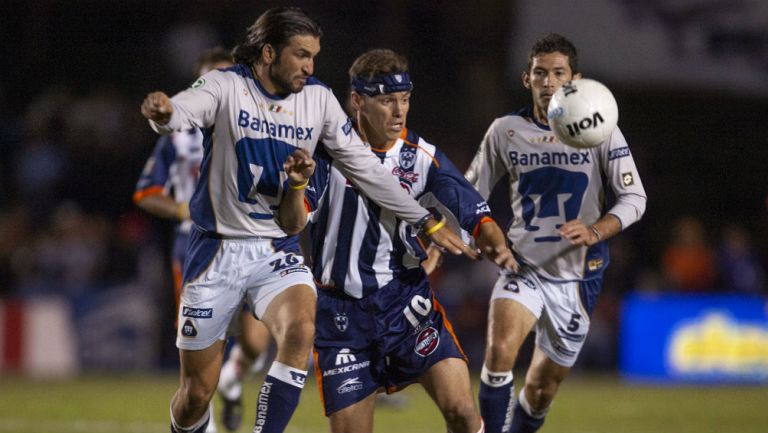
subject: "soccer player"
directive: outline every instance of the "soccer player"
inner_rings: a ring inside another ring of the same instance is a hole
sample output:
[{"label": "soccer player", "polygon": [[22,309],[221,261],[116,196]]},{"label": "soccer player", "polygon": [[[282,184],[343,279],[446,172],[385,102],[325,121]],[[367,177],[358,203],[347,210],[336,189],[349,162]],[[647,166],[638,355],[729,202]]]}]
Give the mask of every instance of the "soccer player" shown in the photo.
[{"label": "soccer player", "polygon": [[[382,208],[368,198],[369,191],[356,188],[340,169],[340,161],[319,147],[314,156],[317,166],[306,195],[311,206],[312,268],[318,288],[315,348],[315,371],[332,433],[364,433],[373,431],[373,412],[378,390],[393,393],[415,382],[420,382],[443,414],[449,431],[473,433],[482,431],[482,421],[475,405],[465,356],[420,264],[427,252],[413,227],[389,210]],[[390,50],[377,49],[366,52],[356,59],[349,72],[352,86],[351,101],[359,134],[370,146],[380,164],[403,189],[426,205],[439,207],[446,216],[439,224],[445,224],[449,214],[461,229],[474,234],[479,248],[502,267],[516,264],[502,231],[490,217],[488,205],[442,152],[406,128],[412,85],[406,59]]]},{"label": "soccer player", "polygon": [[164,134],[196,127],[203,128],[204,148],[200,179],[190,203],[190,214],[194,223],[184,271],[177,341],[181,365],[180,384],[171,402],[171,427],[174,432],[202,432],[209,419],[208,404],[216,388],[228,324],[245,298],[276,342],[277,353],[259,392],[254,432],[283,432],[296,407],[306,376],[308,356],[313,341],[316,295],[311,273],[304,265],[296,235],[306,221],[286,220],[280,212],[285,196],[302,195],[307,183],[290,182],[282,165],[300,149],[312,154],[319,140],[334,157],[345,175],[375,201],[428,234],[432,241],[452,252],[476,258],[478,254],[451,231],[442,229],[439,221],[408,195],[363,145],[331,91],[311,76],[322,33],[318,24],[298,8],[283,7],[267,10],[248,30],[247,39],[233,50],[236,65],[225,70],[214,70],[200,77],[190,88],[170,98],[163,91],[148,94],[140,109],[155,130]]},{"label": "soccer player", "polygon": [[[160,137],[144,168],[136,187],[133,197],[134,204],[153,215],[176,221],[175,233],[171,256],[176,312],[179,308],[182,285],[182,270],[192,224],[189,213],[189,202],[198,180],[203,153],[203,132],[197,128],[191,128],[187,130]],[[240,343],[236,344],[231,351],[229,360],[222,369],[222,375],[228,379],[232,376],[242,376],[240,366],[246,366],[245,370],[256,369],[259,365],[254,360],[262,358],[266,355],[269,342],[269,336],[265,326],[255,319],[246,307],[241,316],[241,326]],[[215,69],[227,68],[233,65],[231,51],[218,47],[202,53],[196,62],[195,71],[199,76]],[[229,399],[225,398],[222,410],[222,422],[230,431],[237,420],[239,401],[239,395]],[[215,424],[210,421],[207,433],[215,432]],[[233,396],[237,386],[231,385],[228,396]]]},{"label": "soccer player", "polygon": [[[553,94],[570,80],[579,78],[576,47],[563,36],[550,33],[534,43],[528,57],[528,66],[522,77],[523,86],[531,91],[532,107],[496,119],[490,126],[466,175],[468,179],[486,199],[494,186],[505,174],[509,174],[509,192],[513,215],[508,237],[521,267],[517,272],[503,272],[494,287],[490,303],[487,344],[479,394],[480,408],[488,432],[535,432],[540,428],[559,386],[576,360],[590,327],[590,317],[601,289],[603,273],[609,261],[607,240],[641,218],[646,206],[646,195],[629,148],[618,127],[602,145],[589,149],[576,149],[559,142],[548,127],[547,108]],[[532,328],[536,330],[536,343],[530,367],[515,404],[512,370],[521,345]],[[615,205],[605,207],[606,183],[615,195]]]}]

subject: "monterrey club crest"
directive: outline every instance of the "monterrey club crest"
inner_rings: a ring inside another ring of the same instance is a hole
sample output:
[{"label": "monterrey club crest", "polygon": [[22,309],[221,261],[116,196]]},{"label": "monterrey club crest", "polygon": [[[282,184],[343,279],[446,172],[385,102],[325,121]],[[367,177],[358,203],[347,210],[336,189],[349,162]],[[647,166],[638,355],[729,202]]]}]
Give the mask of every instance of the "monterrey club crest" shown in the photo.
[{"label": "monterrey club crest", "polygon": [[426,357],[435,351],[439,344],[440,340],[438,331],[434,327],[429,327],[421,331],[416,340],[416,344],[414,348],[415,353],[423,357]]},{"label": "monterrey club crest", "polygon": [[342,313],[337,313],[334,318],[334,323],[337,328],[340,332],[345,332],[348,326],[348,318],[346,314]]},{"label": "monterrey club crest", "polygon": [[415,153],[408,151],[402,151],[400,154],[400,165],[402,169],[407,170],[413,167],[415,163],[416,155]]}]

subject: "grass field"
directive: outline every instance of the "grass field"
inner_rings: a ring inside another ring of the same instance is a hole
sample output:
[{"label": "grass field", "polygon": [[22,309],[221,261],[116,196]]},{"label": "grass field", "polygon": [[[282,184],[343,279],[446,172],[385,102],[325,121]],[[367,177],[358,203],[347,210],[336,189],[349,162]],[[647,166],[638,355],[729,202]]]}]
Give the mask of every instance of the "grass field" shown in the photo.
[{"label": "grass field", "polygon": [[[686,387],[681,388],[625,385],[613,377],[574,376],[565,383],[541,433],[768,433],[768,387],[720,387],[708,388]],[[21,378],[0,376],[0,433],[140,433],[168,431],[168,401],[176,386],[175,375],[161,376],[86,377],[70,381],[33,381]],[[445,431],[440,415],[418,384],[404,390],[411,403],[403,410],[386,407],[377,410],[375,424],[376,432],[420,433]],[[308,381],[301,403],[287,430],[296,433],[328,432],[327,420],[323,417],[315,381]],[[246,417],[239,433],[251,432],[252,427],[256,389],[260,382],[259,378],[249,382],[246,393]]]}]

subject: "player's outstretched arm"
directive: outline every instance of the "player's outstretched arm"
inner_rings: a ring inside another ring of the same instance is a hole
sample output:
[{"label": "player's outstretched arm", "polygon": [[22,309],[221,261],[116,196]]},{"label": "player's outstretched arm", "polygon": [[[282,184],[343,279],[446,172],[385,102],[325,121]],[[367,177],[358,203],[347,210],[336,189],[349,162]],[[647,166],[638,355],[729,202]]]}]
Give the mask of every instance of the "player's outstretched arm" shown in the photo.
[{"label": "player's outstretched arm", "polygon": [[141,105],[141,112],[144,117],[157,123],[163,125],[167,124],[170,120],[173,113],[173,106],[169,98],[165,93],[157,91],[159,92],[153,92],[147,95]]},{"label": "player's outstretched arm", "polygon": [[519,266],[507,244],[505,235],[496,222],[491,220],[480,225],[478,234],[476,239],[476,243],[483,255],[491,260],[501,268],[513,271],[518,271]]},{"label": "player's outstretched arm", "polygon": [[285,191],[281,200],[277,217],[277,221],[280,226],[288,235],[292,235],[300,233],[306,227],[308,211],[304,197],[305,190],[315,169],[315,162],[306,150],[299,149],[292,153],[287,159],[283,166],[284,170],[288,176],[288,187]]},{"label": "player's outstretched arm", "polygon": [[465,243],[460,237],[451,230],[445,227],[445,219],[439,221],[431,216],[422,227],[423,233],[429,237],[431,241],[454,255],[459,255],[464,254],[468,257],[474,260],[479,258],[478,252]]}]

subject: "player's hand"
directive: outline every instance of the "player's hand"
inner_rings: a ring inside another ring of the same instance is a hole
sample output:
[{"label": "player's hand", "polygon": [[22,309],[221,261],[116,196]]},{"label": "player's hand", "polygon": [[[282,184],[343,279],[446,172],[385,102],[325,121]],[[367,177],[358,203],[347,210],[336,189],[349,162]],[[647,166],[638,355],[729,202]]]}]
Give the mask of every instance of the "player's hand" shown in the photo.
[{"label": "player's hand", "polygon": [[144,117],[157,123],[163,125],[167,124],[170,120],[173,113],[173,107],[168,96],[162,92],[154,92],[147,95],[141,105],[141,112]]},{"label": "player's hand", "polygon": [[498,266],[504,269],[517,272],[519,269],[519,265],[512,252],[507,245],[507,239],[503,232],[495,221],[490,221],[480,225],[479,231],[476,242],[484,256],[491,260]]},{"label": "player's hand", "polygon": [[430,244],[426,251],[427,257],[423,262],[422,260],[421,265],[427,275],[429,275],[442,265],[442,249],[434,244]]},{"label": "player's hand", "polygon": [[[463,241],[460,237],[451,230],[444,226],[433,233],[428,235],[432,242],[443,248],[454,255],[459,255],[464,254],[468,257],[474,260],[479,258],[478,252],[465,243]],[[439,223],[436,219],[431,218],[425,223],[424,228],[425,232]]]},{"label": "player's hand", "polygon": [[282,167],[288,176],[290,186],[291,185],[298,185],[305,184],[313,174],[316,166],[315,162],[306,150],[302,149],[298,149],[288,156]]},{"label": "player's hand", "polygon": [[570,241],[572,245],[587,246],[591,246],[597,243],[599,240],[594,232],[589,227],[579,220],[575,219],[567,222],[560,227],[560,235],[564,237]]}]

